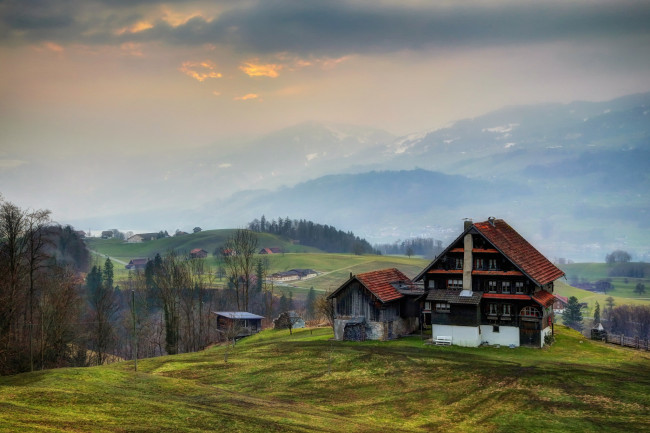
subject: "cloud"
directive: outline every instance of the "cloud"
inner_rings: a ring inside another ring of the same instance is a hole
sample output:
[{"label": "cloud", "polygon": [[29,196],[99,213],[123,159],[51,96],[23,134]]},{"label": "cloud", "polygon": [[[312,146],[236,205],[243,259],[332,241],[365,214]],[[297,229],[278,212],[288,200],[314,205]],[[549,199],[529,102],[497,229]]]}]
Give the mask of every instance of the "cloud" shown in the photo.
[{"label": "cloud", "polygon": [[129,26],[124,27],[116,31],[116,35],[122,35],[126,33],[138,33],[153,28],[154,26],[153,24],[147,21],[139,21]]},{"label": "cloud", "polygon": [[[364,54],[463,47],[471,48],[519,44],[542,43],[571,40],[577,42],[603,38],[650,37],[650,3],[633,0],[577,0],[570,2],[557,0],[545,1],[508,0],[489,2],[474,0],[459,2],[413,2],[405,3],[371,0],[337,0],[327,1],[281,0],[257,0],[220,3],[216,6],[197,0],[184,1],[182,12],[172,11],[162,1],[154,0],[135,2],[126,1],[36,0],[27,2],[19,0],[6,0],[0,4],[0,43],[51,40],[57,43],[114,44],[151,41],[188,46],[220,45],[242,54],[290,53],[320,57],[340,58],[350,54]],[[639,44],[629,44],[628,50],[638,50]]]},{"label": "cloud", "polygon": [[260,98],[258,94],[250,93],[245,95],[233,98],[233,100],[240,101],[251,100]]},{"label": "cloud", "polygon": [[223,169],[232,167],[232,164],[230,163],[222,163],[217,166],[217,167]]},{"label": "cloud", "polygon": [[268,77],[275,78],[279,76],[279,72],[284,66],[277,64],[257,64],[252,62],[248,62],[238,68],[246,74],[251,77]]},{"label": "cloud", "polygon": [[180,71],[193,78],[200,82],[202,82],[210,78],[221,78],[222,74],[215,71],[216,66],[212,61],[195,62],[187,61],[182,64]]}]

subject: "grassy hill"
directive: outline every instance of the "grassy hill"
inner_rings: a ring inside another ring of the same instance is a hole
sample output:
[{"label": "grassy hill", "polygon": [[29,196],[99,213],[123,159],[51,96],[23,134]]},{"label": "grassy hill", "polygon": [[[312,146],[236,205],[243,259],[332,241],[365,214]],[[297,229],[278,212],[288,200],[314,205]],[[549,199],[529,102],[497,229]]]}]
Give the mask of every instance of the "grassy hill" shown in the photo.
[{"label": "grassy hill", "polygon": [[[587,291],[591,297],[604,299],[609,296],[616,298],[626,299],[625,303],[641,303],[650,302],[650,264],[644,263],[630,263],[629,265],[639,267],[644,273],[643,277],[638,278],[618,276],[611,276],[616,274],[616,268],[622,266],[619,264],[595,263],[573,263],[560,266],[565,273],[568,282],[585,282],[594,283],[599,280],[609,280],[614,288],[603,295]],[[646,294],[638,294],[634,292],[637,283],[641,283],[645,285],[647,289]],[[579,296],[574,294],[569,295],[570,296]]]},{"label": "grassy hill", "polygon": [[585,340],[577,333],[556,324],[557,344],[545,349],[469,348],[426,346],[417,336],[394,341],[357,343],[328,341],[333,336],[330,329],[287,331],[265,331],[236,345],[225,363],[223,345],[197,353],[140,360],[136,374],[131,361],[93,368],[67,368],[0,378],[0,431],[14,432],[25,431],[194,431],[370,432],[383,431],[410,432],[515,432],[650,431],[650,393],[650,354]]},{"label": "grassy hill", "polygon": [[[144,257],[153,257],[157,253],[163,254],[172,249],[178,251],[188,253],[191,249],[201,248],[207,251],[211,255],[216,248],[222,246],[227,238],[234,233],[236,229],[221,229],[219,230],[207,230],[195,233],[139,243],[129,243],[115,239],[109,239],[89,238],[85,240],[89,249],[116,259],[128,262],[131,258]],[[274,235],[258,232],[259,248],[268,247],[278,247],[287,252],[320,252],[319,249],[307,246],[296,245],[286,240]]]}]

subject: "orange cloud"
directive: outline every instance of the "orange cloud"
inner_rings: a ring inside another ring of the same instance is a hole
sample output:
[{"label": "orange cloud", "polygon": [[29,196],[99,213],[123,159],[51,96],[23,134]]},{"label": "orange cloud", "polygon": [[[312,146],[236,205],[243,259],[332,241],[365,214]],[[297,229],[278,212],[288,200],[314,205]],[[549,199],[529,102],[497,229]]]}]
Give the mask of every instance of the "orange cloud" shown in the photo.
[{"label": "orange cloud", "polygon": [[207,17],[200,12],[185,13],[172,11],[171,9],[167,8],[163,9],[164,15],[161,19],[173,27],[177,27],[186,24],[190,20],[197,17],[203,18],[207,22],[211,22],[212,18]]},{"label": "orange cloud", "polygon": [[193,78],[200,82],[202,82],[209,78],[221,78],[222,74],[215,71],[216,65],[209,61],[197,62],[193,62],[187,61],[182,64],[180,71]]},{"label": "orange cloud", "polygon": [[63,52],[64,50],[65,49],[61,46],[53,42],[46,42],[42,45],[47,49],[56,52]]},{"label": "orange cloud", "polygon": [[256,94],[250,93],[243,96],[233,98],[235,99],[233,100],[239,101],[243,101],[247,100],[258,99],[260,95]]},{"label": "orange cloud", "polygon": [[277,64],[256,64],[252,62],[248,62],[238,68],[246,74],[251,77],[255,77],[262,76],[268,77],[275,78],[279,76],[279,72],[284,66]]},{"label": "orange cloud", "polygon": [[146,21],[140,21],[136,23],[129,27],[125,27],[121,29],[117,30],[116,34],[121,35],[127,33],[132,33],[130,34],[141,32],[150,29],[154,27],[150,22]]}]

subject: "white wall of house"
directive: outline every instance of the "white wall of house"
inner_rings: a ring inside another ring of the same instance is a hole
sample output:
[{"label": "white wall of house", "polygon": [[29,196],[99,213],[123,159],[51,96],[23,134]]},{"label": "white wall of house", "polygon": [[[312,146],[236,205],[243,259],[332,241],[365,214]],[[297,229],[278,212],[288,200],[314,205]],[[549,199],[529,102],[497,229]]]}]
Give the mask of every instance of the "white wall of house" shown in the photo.
[{"label": "white wall of house", "polygon": [[501,345],[508,346],[512,344],[518,347],[520,344],[520,333],[518,327],[508,326],[498,326],[498,332],[494,332],[494,327],[491,325],[481,325],[481,341],[486,342],[491,345]]},{"label": "white wall of house", "polygon": [[552,334],[552,327],[550,326],[548,326],[541,331],[540,347],[542,347],[544,346],[545,336],[551,334]]},{"label": "white wall of house", "polygon": [[432,337],[434,341],[439,336],[451,336],[453,345],[468,347],[478,347],[481,342],[481,335],[478,327],[443,325],[434,324],[432,327]]}]

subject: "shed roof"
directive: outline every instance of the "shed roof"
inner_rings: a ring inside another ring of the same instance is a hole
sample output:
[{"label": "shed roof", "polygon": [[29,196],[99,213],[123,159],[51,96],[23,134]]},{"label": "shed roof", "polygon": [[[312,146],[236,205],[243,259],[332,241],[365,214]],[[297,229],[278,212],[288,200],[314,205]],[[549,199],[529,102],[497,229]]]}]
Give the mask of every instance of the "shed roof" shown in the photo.
[{"label": "shed roof", "polygon": [[554,295],[544,290],[539,290],[533,294],[532,298],[541,305],[546,307],[551,306],[554,302],[555,298]]},{"label": "shed roof", "polygon": [[212,312],[218,316],[221,316],[233,319],[263,319],[264,317],[252,313],[246,312]]},{"label": "shed roof", "polygon": [[426,298],[429,301],[444,301],[448,302],[452,304],[472,304],[477,305],[480,301],[483,294],[480,292],[474,292],[466,293],[470,296],[461,296],[461,289],[457,290],[433,290],[429,292]]}]

